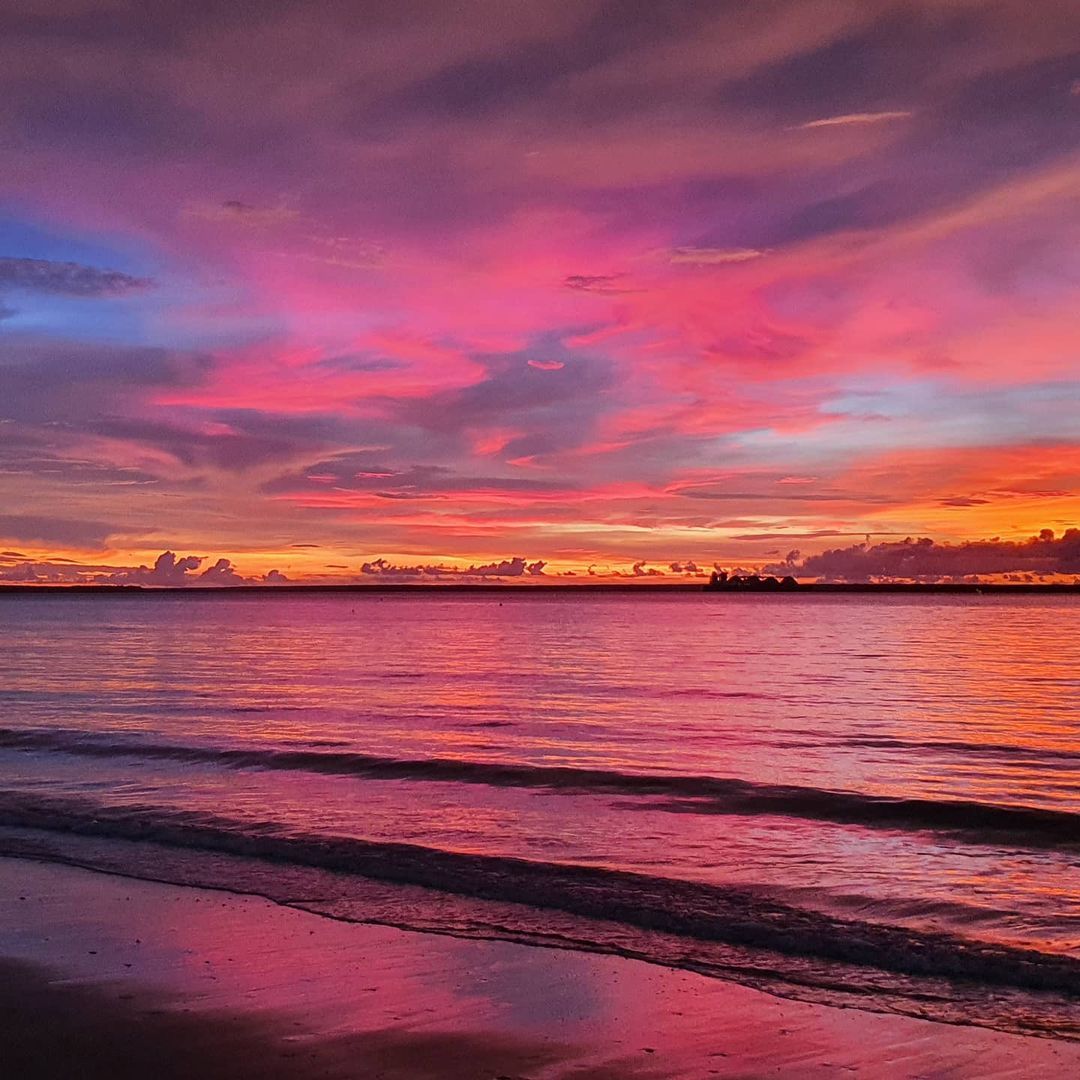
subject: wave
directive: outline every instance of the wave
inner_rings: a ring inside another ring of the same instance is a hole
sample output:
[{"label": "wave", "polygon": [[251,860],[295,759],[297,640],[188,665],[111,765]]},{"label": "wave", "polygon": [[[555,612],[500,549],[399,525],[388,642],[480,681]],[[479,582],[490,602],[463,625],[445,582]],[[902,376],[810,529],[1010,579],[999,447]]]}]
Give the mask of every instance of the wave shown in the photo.
[{"label": "wave", "polygon": [[1010,743],[1000,743],[973,741],[934,739],[911,739],[881,735],[845,737],[834,744],[838,747],[852,746],[856,747],[924,751],[941,751],[961,754],[965,756],[978,755],[1003,758],[1013,761],[1033,761],[1045,768],[1052,762],[1059,763],[1059,767],[1080,767],[1080,751],[1055,747],[1020,746]]},{"label": "wave", "polygon": [[506,788],[538,788],[585,793],[603,793],[662,798],[636,807],[685,813],[772,814],[867,827],[946,831],[973,841],[991,843],[1004,840],[1033,847],[1080,848],[1080,813],[1025,805],[885,795],[789,785],[767,785],[739,779],[697,775],[630,773],[604,769],[549,766],[447,758],[399,758],[337,750],[246,748],[166,743],[114,737],[63,729],[47,730],[0,729],[0,748],[51,751],[96,758],[128,756],[238,769],[294,771],[381,780],[414,780],[485,785]]},{"label": "wave", "polygon": [[627,871],[445,850],[412,844],[380,842],[337,836],[284,832],[270,823],[244,823],[198,813],[146,806],[110,806],[81,799],[56,800],[8,792],[0,793],[0,826],[158,844],[333,871],[394,884],[416,886],[462,896],[552,910],[705,942],[717,942],[793,957],[807,957],[923,978],[955,980],[984,986],[1049,992],[1080,1000],[1080,958],[843,917],[798,907],[744,888],[669,879]]}]

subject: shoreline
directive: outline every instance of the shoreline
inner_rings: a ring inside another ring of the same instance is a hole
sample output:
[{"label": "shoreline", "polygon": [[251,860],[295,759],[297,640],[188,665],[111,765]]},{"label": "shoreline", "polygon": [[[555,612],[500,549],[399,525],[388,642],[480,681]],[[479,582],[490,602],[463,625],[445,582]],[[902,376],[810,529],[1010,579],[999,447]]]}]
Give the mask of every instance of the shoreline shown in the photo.
[{"label": "shoreline", "polygon": [[603,1080],[626,1078],[868,1075],[882,1078],[1064,1076],[1080,1074],[1080,1043],[792,1001],[716,979],[615,957],[342,922],[249,895],[162,884],[46,862],[0,857],[0,995],[7,1057],[21,1077],[247,1076],[312,1078],[379,1076],[392,1080],[491,1078]]},{"label": "shoreline", "polygon": [[1080,582],[1030,583],[919,582],[891,582],[805,582],[792,586],[715,586],[700,582],[583,583],[419,584],[410,583],[245,585],[205,586],[196,585],[162,586],[90,584],[0,584],[0,596],[87,595],[136,597],[257,595],[261,596],[346,594],[351,596],[396,594],[417,595],[518,595],[629,594],[676,595],[775,596],[787,599],[797,596],[886,594],[891,595],[1067,595],[1080,596]]}]

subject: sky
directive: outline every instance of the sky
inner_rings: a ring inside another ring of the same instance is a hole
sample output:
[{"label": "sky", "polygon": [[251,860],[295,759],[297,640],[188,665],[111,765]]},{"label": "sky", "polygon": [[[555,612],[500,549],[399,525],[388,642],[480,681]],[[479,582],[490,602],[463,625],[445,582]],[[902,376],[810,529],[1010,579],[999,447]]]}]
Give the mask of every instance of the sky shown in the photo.
[{"label": "sky", "polygon": [[693,579],[717,566],[843,579],[869,575],[1079,574],[1080,450],[1080,9],[1071,1],[965,0],[536,0],[279,0],[148,5],[124,0],[15,0],[0,9],[0,580],[106,580],[163,584],[289,581]]}]

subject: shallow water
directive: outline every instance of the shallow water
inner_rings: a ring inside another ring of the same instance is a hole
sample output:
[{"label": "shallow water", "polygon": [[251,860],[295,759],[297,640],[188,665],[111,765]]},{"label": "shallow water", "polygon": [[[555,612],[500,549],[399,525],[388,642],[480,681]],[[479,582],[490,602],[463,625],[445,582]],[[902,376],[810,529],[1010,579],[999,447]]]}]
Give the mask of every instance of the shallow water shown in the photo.
[{"label": "shallow water", "polygon": [[45,831],[56,857],[110,860],[147,876],[153,859],[130,842],[136,837],[194,857],[241,851],[264,868],[260,891],[273,896],[287,867],[336,875],[330,913],[364,918],[370,880],[433,888],[458,899],[418,914],[414,897],[401,921],[527,938],[549,932],[588,947],[623,949],[744,979],[792,980],[792,993],[826,995],[865,981],[872,1005],[955,1018],[981,996],[978,1022],[1075,1035],[1069,1005],[1080,991],[1080,603],[1069,597],[626,595],[508,592],[493,594],[42,596],[0,598],[0,822]]}]

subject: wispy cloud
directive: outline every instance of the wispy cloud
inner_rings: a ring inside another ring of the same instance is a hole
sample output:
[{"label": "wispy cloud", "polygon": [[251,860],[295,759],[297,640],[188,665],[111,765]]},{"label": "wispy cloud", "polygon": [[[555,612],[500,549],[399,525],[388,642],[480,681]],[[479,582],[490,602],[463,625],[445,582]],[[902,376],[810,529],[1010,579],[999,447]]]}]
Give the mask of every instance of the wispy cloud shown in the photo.
[{"label": "wispy cloud", "polygon": [[[78,263],[14,257],[0,257],[0,290],[14,289],[80,297],[116,296],[147,288],[152,282],[115,270],[103,269]],[[0,312],[1,318],[6,309]]]},{"label": "wispy cloud", "polygon": [[282,202],[271,206],[260,206],[233,199],[220,202],[205,202],[189,206],[185,212],[188,216],[215,223],[232,224],[252,228],[266,228],[295,220],[300,216],[298,211]]},{"label": "wispy cloud", "polygon": [[751,248],[680,247],[672,250],[669,255],[669,261],[676,265],[718,265],[743,263],[755,260],[765,255],[763,250]]},{"label": "wispy cloud", "polygon": [[385,247],[375,242],[347,237],[311,235],[305,238],[312,246],[312,251],[282,252],[273,252],[283,257],[298,259],[344,269],[361,270],[370,270],[383,268],[388,260]]},{"label": "wispy cloud", "polygon": [[[98,521],[89,521],[33,515],[1,515],[0,520],[0,537],[10,540],[27,541],[85,549],[98,549],[103,547],[109,537],[115,530],[110,524]],[[18,552],[4,552],[6,556],[18,557]]]},{"label": "wispy cloud", "polygon": [[578,291],[606,294],[628,294],[638,291],[619,284],[624,275],[620,274],[604,275],[586,275],[577,274],[564,277],[563,284],[566,288]]},{"label": "wispy cloud", "polygon": [[904,119],[912,117],[914,113],[908,110],[895,110],[889,111],[852,113],[817,119],[794,127],[788,130],[805,130],[830,127],[873,124]]}]

